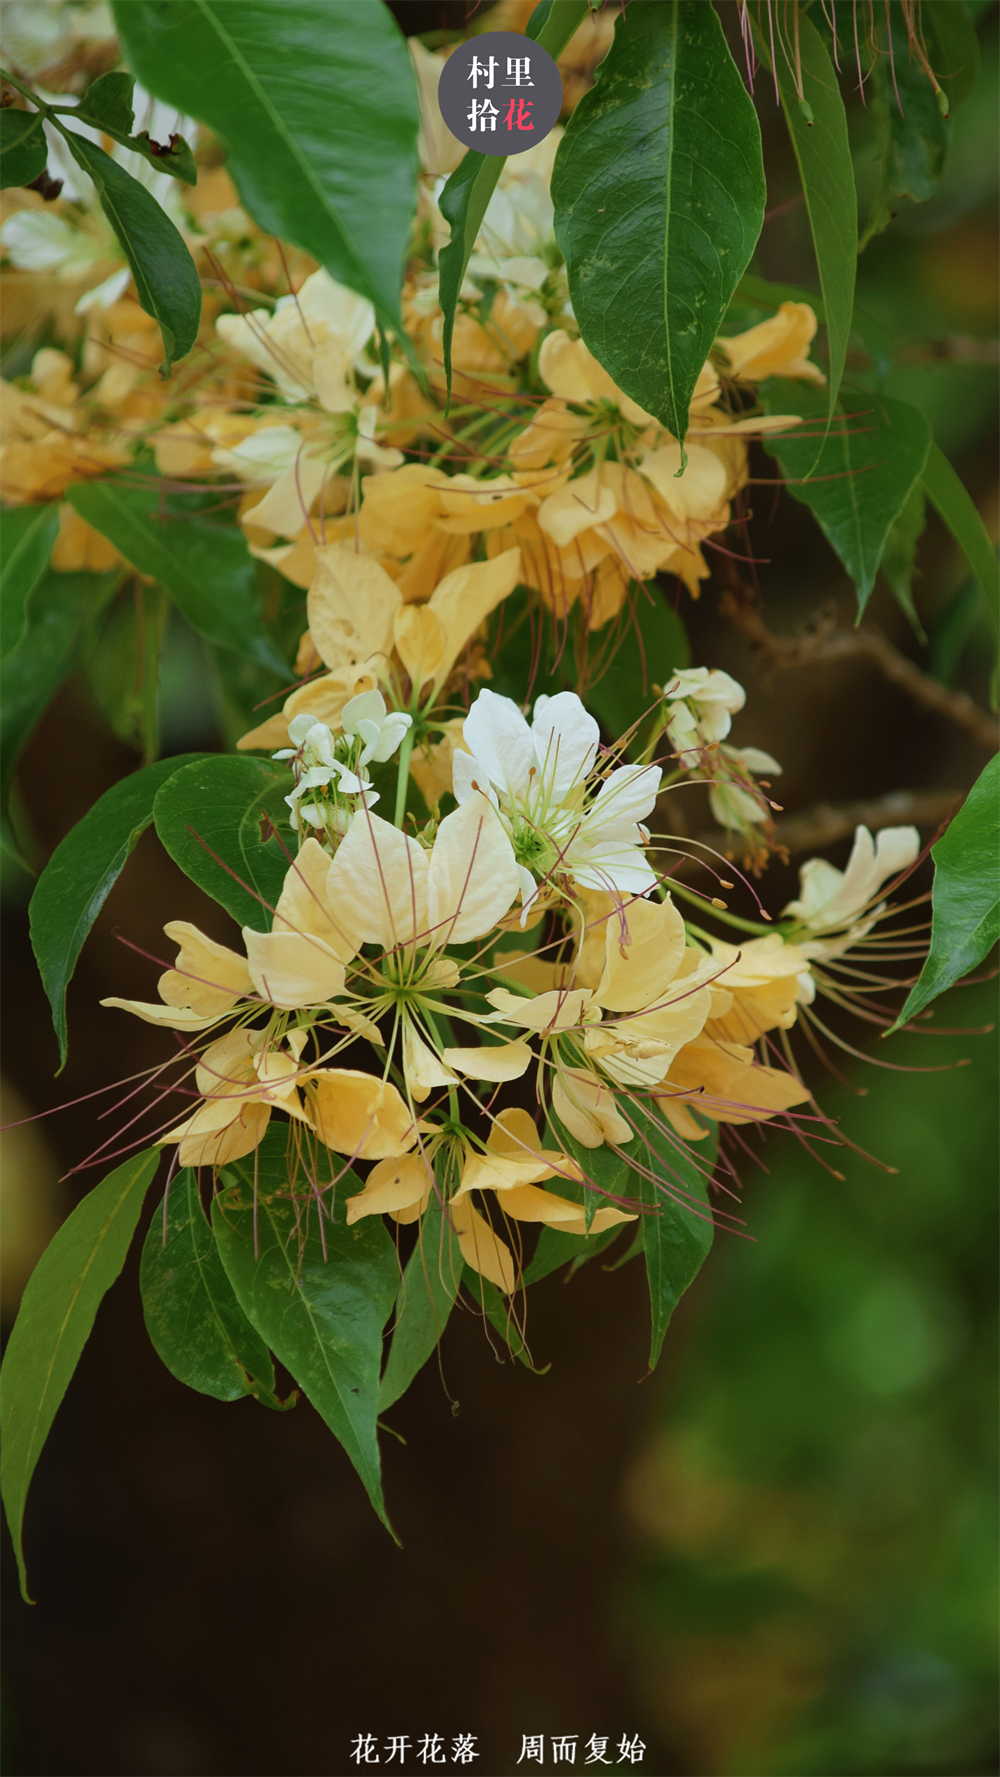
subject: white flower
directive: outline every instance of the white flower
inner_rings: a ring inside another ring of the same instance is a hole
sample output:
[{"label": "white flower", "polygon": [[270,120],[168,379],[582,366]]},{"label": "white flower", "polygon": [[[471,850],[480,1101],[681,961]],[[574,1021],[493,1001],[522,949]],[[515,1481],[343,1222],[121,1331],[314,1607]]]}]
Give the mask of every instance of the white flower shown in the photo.
[{"label": "white flower", "polygon": [[746,694],[743,688],[725,672],[700,667],[674,672],[664,697],[671,708],[667,729],[672,744],[679,753],[709,746],[725,739],[731,729],[731,716],[744,707]]},{"label": "white flower", "polygon": [[329,413],[348,413],[356,408],[360,399],[352,381],[353,372],[375,324],[373,304],[334,280],[322,269],[308,276],[295,296],[279,298],[272,313],[262,308],[243,315],[222,315],[215,325],[219,334],[273,379],[281,394],[292,403],[313,397]]},{"label": "white flower", "polygon": [[715,755],[715,764],[720,776],[710,784],[709,799],[712,812],[718,824],[732,831],[748,832],[756,824],[763,824],[769,818],[769,808],[766,799],[754,788],[751,774],[766,771],[774,775],[782,775],[782,766],[762,749],[751,747],[738,748],[720,744]]},{"label": "white flower", "polygon": [[[294,760],[295,788],[285,799],[290,809],[292,830],[299,831],[302,819],[317,828],[326,828],[341,838],[346,833],[353,807],[341,798],[361,797],[365,806],[372,807],[379,799],[366,768],[370,761],[383,762],[389,759],[413,721],[410,715],[399,712],[388,713],[380,693],[371,690],[348,701],[343,708],[342,733],[335,736],[328,726],[307,712],[296,716],[288,725],[293,746],[274,753],[273,758]],[[327,793],[305,802],[307,794],[318,789]]]},{"label": "white flower", "polygon": [[460,805],[478,792],[488,794],[510,839],[521,882],[522,924],[538,891],[537,882],[564,873],[581,886],[613,893],[646,894],[657,879],[640,847],[649,836],[639,822],[653,809],[661,775],[659,767],[623,766],[590,780],[599,743],[599,727],[574,692],[537,698],[531,727],[514,701],[485,690],[480,693],[464,723],[463,740],[470,752],[456,752],[453,767],[454,792]]},{"label": "white flower", "polygon": [[342,717],[343,733],[350,738],[360,737],[364,745],[358,763],[362,766],[370,761],[385,762],[393,755],[412,723],[412,716],[402,712],[387,713],[385,702],[376,689],[351,698],[344,706]]},{"label": "white flower", "polygon": [[818,933],[836,930],[846,926],[871,907],[885,881],[913,863],[919,854],[920,841],[917,829],[912,826],[882,829],[876,841],[866,826],[858,826],[846,871],[840,871],[823,859],[811,858],[800,868],[800,896],[783,910],[785,916],[794,916],[801,924]]}]

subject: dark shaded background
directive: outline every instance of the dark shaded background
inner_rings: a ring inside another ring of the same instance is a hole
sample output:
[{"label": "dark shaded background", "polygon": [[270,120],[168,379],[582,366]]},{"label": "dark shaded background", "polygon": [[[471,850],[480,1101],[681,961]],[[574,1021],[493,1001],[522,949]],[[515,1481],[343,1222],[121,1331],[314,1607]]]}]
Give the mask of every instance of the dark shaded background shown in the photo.
[{"label": "dark shaded background", "polygon": [[[5,1537],[4,1769],[11,1773],[346,1773],[352,1735],[478,1734],[482,1777],[513,1772],[525,1733],[581,1736],[639,1734],[647,1773],[976,1773],[996,1770],[989,1605],[991,1460],[981,1429],[996,1417],[988,1315],[995,1269],[984,1204],[992,1201],[995,1087],[991,1038],[898,1039],[877,1057],[939,1064],[972,1055],[972,1069],[934,1076],[851,1069],[870,1099],[824,1085],[824,1101],[854,1137],[902,1170],[892,1178],[852,1157],[840,1186],[787,1143],[766,1145],[767,1174],[748,1167],[745,1212],[754,1243],[724,1238],[674,1321],[660,1373],[643,1384],[648,1314],[640,1269],[550,1279],[531,1293],[529,1333],[542,1378],[516,1367],[470,1312],[454,1316],[443,1349],[445,1383],[430,1364],[389,1417],[407,1444],[384,1438],[387,1501],[405,1547],[397,1551],[373,1517],[349,1463],[306,1403],[280,1419],[247,1400],[227,1407],[186,1390],[162,1368],[142,1328],[135,1252],[105,1303],[35,1476],[25,1540],[37,1608],[21,1605]],[[990,522],[996,524],[995,372],[985,359],[923,353],[919,340],[995,339],[996,24],[985,21],[983,84],[959,118],[951,172],[933,203],[904,217],[861,260],[861,299],[914,347],[889,390],[922,403]],[[789,811],[906,788],[967,788],[986,760],[964,731],[916,706],[866,662],[814,666],[768,678],[719,609],[720,573],[695,606],[684,600],[695,662],[725,667],[749,689],[734,740],[764,746],[785,763],[780,796]],[[164,1035],[96,1003],[108,993],[150,997],[162,954],[164,920],[189,917],[224,939],[228,924],[146,835],[88,940],[70,995],[71,1060],[63,1076],[27,940],[27,879],[4,880],[5,1076],[31,1112],[79,1097],[163,1057]],[[42,857],[136,757],[113,740],[81,679],[62,692],[30,744],[21,772],[22,800]],[[988,637],[950,541],[932,519],[921,550],[917,599],[931,642],[923,651],[882,586],[870,614],[902,650],[987,703]],[[788,633],[830,598],[850,624],[854,593],[802,507],[757,487],[750,533],[771,629]],[[215,718],[198,691],[197,643],[179,628],[168,636],[162,723],[170,752],[217,744]],[[64,1174],[109,1135],[100,1098],[44,1123],[52,1171]],[[767,223],[755,270],[813,282],[801,209]],[[772,207],[795,192],[778,118],[762,105]],[[953,995],[939,1022],[979,1026],[992,1016],[990,987]],[[772,912],[790,898],[795,868],[775,867],[764,884]],[[438,28],[442,7],[395,6],[407,30]],[[63,1212],[101,1173],[83,1173],[61,1186]],[[43,1190],[49,1158],[17,1150]]]}]

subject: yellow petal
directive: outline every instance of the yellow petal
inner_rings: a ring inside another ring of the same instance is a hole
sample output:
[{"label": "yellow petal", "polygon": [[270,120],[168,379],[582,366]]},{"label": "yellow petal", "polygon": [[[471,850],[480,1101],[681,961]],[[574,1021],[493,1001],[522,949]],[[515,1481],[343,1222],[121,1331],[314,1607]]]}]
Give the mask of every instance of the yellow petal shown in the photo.
[{"label": "yellow petal", "polygon": [[588,1148],[598,1147],[606,1141],[619,1145],[633,1140],[634,1131],[618,1112],[615,1096],[611,1089],[592,1075],[580,1069],[560,1069],[556,1075],[552,1095],[553,1109],[569,1133]]},{"label": "yellow petal", "polygon": [[341,903],[335,903],[329,894],[330,854],[311,835],[306,840],[286,874],[274,914],[273,929],[318,937],[345,963],[351,961],[360,947],[360,941],[351,929],[348,908]]},{"label": "yellow petal", "polygon": [[565,549],[583,532],[605,523],[615,515],[617,503],[613,490],[601,477],[597,468],[568,483],[565,488],[545,499],[539,509],[537,522],[559,549]]},{"label": "yellow petal", "polygon": [[525,1042],[513,1041],[493,1046],[485,1046],[466,1048],[446,1048],[441,1055],[446,1065],[471,1078],[492,1082],[504,1082],[520,1078],[531,1064],[533,1052]]},{"label": "yellow petal", "polygon": [[449,1210],[462,1255],[468,1265],[507,1294],[513,1293],[515,1285],[515,1269],[510,1251],[467,1198],[453,1199],[449,1205]]},{"label": "yellow petal", "polygon": [[221,1014],[200,1015],[188,1008],[176,1008],[156,1003],[141,1002],[117,997],[101,999],[100,1005],[128,1010],[145,1022],[183,1031],[200,1031],[208,1028],[219,1021]]},{"label": "yellow petal", "polygon": [[399,1211],[415,1210],[417,1215],[422,1214],[428,1203],[433,1184],[431,1171],[422,1156],[416,1154],[382,1160],[371,1169],[362,1191],[346,1200],[346,1224],[351,1225],[367,1215],[389,1213],[399,1218]]},{"label": "yellow petal", "polygon": [[375,558],[358,553],[350,540],[316,549],[317,573],[307,596],[308,626],[318,652],[331,669],[347,664],[358,665],[377,655],[387,659],[392,646],[394,617],[403,600],[398,587]]},{"label": "yellow petal", "polygon": [[427,875],[427,918],[432,943],[437,947],[479,938],[496,926],[513,904],[521,884],[512,846],[496,813],[484,795],[473,795],[440,823],[432,850]]},{"label": "yellow petal", "polygon": [[253,1152],[262,1139],[271,1116],[271,1106],[263,1104],[236,1100],[228,1121],[220,1128],[215,1125],[221,1108],[216,1104],[206,1104],[184,1125],[159,1139],[158,1146],[179,1139],[179,1163],[183,1166],[220,1166]]},{"label": "yellow petal", "polygon": [[447,638],[441,621],[427,605],[406,604],[397,611],[394,621],[394,639],[396,650],[411,681],[413,688],[417,690],[437,673],[445,654]]},{"label": "yellow petal", "polygon": [[485,562],[471,563],[455,569],[442,580],[429,600],[429,607],[440,620],[446,636],[444,660],[436,675],[436,682],[441,682],[479,625],[517,585],[520,571],[520,548],[512,548]]},{"label": "yellow petal", "polygon": [[[580,1204],[533,1185],[525,1185],[504,1193],[501,1204],[504,1213],[519,1221],[536,1222],[556,1227],[565,1232],[583,1236],[588,1233],[584,1211]],[[589,1231],[592,1236],[615,1224],[638,1219],[634,1216],[611,1206],[596,1211]]]},{"label": "yellow petal", "polygon": [[410,1112],[394,1085],[356,1070],[344,1069],[318,1070],[307,1087],[307,1102],[314,1126],[322,1141],[337,1152],[363,1159],[380,1159],[402,1155],[413,1147],[417,1138],[417,1130]]},{"label": "yellow petal", "polygon": [[426,935],[428,854],[416,841],[362,806],[353,817],[346,836],[333,859],[328,880],[328,893],[334,906],[344,906],[362,941],[379,943],[388,951]]},{"label": "yellow petal", "polygon": [[329,946],[320,938],[288,931],[256,932],[244,927],[243,934],[253,983],[263,998],[273,1005],[289,1009],[320,1004],[343,990],[345,976],[344,965]]},{"label": "yellow petal", "polygon": [[686,942],[684,922],[669,896],[661,903],[640,898],[611,913],[605,924],[605,964],[603,974],[594,997],[601,1006],[612,1012],[628,1012],[656,1003],[676,975],[684,954]]},{"label": "yellow petal", "polygon": [[593,997],[588,989],[559,989],[540,994],[533,999],[527,999],[498,987],[487,995],[489,1002],[496,1008],[500,1021],[519,1025],[532,1031],[543,1032],[572,1028],[580,1023],[584,1008]]},{"label": "yellow petal", "polygon": [[186,921],[172,921],[163,928],[167,937],[180,946],[174,968],[160,977],[157,988],[165,1003],[173,1007],[186,1007],[201,1015],[219,1015],[229,1010],[237,1000],[252,991],[252,984],[245,958],[202,934],[196,927]]},{"label": "yellow petal", "polygon": [[418,1102],[423,1102],[434,1088],[457,1085],[456,1077],[422,1039],[410,1020],[406,1019],[404,1026],[402,1049],[404,1075],[409,1093]]}]

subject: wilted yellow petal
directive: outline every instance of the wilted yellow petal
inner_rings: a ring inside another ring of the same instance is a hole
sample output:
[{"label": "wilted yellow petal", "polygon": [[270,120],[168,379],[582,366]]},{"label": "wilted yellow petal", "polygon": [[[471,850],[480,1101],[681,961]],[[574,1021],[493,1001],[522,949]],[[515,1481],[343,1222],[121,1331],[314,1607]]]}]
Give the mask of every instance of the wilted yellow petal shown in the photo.
[{"label": "wilted yellow petal", "polygon": [[[506,1191],[500,1201],[504,1213],[519,1221],[534,1222],[556,1227],[564,1232],[582,1236],[588,1233],[584,1210],[580,1204],[533,1185],[525,1185]],[[589,1232],[592,1236],[618,1223],[636,1220],[636,1216],[609,1206],[596,1211]]]},{"label": "wilted yellow petal", "polygon": [[177,1008],[157,1003],[142,1002],[116,997],[101,999],[100,1005],[128,1010],[145,1022],[183,1031],[201,1031],[218,1022],[223,1013],[201,1015],[188,1008]]},{"label": "wilted yellow petal", "polygon": [[289,1009],[323,1003],[344,989],[344,965],[329,946],[320,938],[289,931],[256,932],[244,927],[243,934],[253,984],[263,998],[273,1005]]},{"label": "wilted yellow petal", "polygon": [[[271,1106],[235,1099],[228,1103],[221,1101],[208,1101],[184,1124],[158,1139],[158,1146],[174,1140],[179,1141],[179,1162],[183,1167],[220,1166],[251,1153],[262,1140],[271,1116]],[[220,1116],[226,1120],[219,1128]]]},{"label": "wilted yellow petal", "polygon": [[548,534],[559,549],[565,549],[583,532],[605,523],[615,515],[617,503],[614,491],[595,468],[568,483],[562,490],[552,494],[543,501],[538,512],[538,524]]},{"label": "wilted yellow petal", "polygon": [[402,1051],[404,1075],[409,1093],[418,1102],[423,1102],[434,1088],[457,1085],[456,1077],[419,1035],[411,1021],[407,1018],[404,1024]]},{"label": "wilted yellow petal", "polygon": [[171,921],[164,928],[166,936],[180,946],[174,967],[159,978],[158,991],[166,1004],[175,1008],[187,1007],[199,1015],[219,1015],[229,1010],[239,998],[252,992],[252,983],[245,958],[201,933],[195,926],[185,921]]}]

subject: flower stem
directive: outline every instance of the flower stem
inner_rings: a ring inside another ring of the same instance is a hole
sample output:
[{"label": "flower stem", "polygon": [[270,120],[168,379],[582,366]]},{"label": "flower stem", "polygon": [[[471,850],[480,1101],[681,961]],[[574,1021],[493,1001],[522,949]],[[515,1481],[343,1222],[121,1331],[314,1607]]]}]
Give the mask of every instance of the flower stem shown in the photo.
[{"label": "flower stem", "polygon": [[400,745],[394,819],[394,825],[398,828],[402,826],[404,817],[409,774],[409,765],[413,744],[413,730],[411,726],[404,735]]}]

